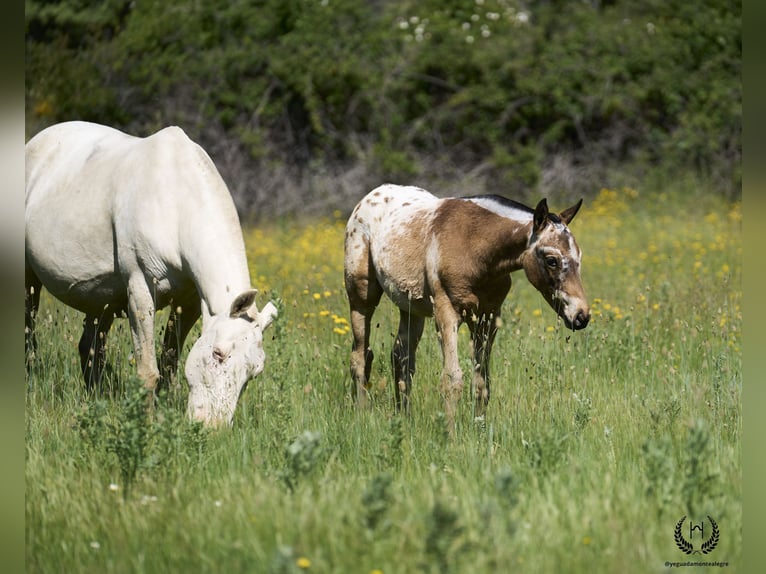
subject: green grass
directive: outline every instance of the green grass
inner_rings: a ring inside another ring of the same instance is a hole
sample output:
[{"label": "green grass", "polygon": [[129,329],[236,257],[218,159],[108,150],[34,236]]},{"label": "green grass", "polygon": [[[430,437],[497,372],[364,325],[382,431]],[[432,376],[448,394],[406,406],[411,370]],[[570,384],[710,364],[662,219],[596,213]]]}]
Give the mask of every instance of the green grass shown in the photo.
[{"label": "green grass", "polygon": [[[485,423],[474,422],[468,386],[458,409],[456,438],[448,440],[438,386],[440,354],[431,322],[419,349],[411,417],[394,416],[389,359],[398,314],[389,302],[382,303],[374,319],[373,407],[357,413],[349,399],[347,304],[342,288],[342,220],[272,226],[246,231],[252,274],[263,305],[268,295],[283,298],[283,313],[266,336],[267,367],[243,394],[232,429],[206,432],[184,420],[185,383],[172,390],[151,420],[130,405],[138,394],[126,321],[117,321],[107,349],[112,368],[104,392],[90,397],[81,382],[76,348],[82,316],[44,296],[39,319],[39,351],[28,379],[26,427],[26,556],[28,572],[441,572],[640,572],[664,570],[666,561],[720,561],[737,570],[741,553],[741,208],[706,195],[657,194],[605,190],[582,210],[571,226],[585,254],[583,277],[595,314],[587,330],[569,334],[520,273],[504,308],[504,322],[493,353],[491,402]],[[686,556],[676,546],[673,529],[684,515],[696,524],[712,516],[720,530],[720,542],[710,554]],[[464,373],[470,373],[467,332],[460,331]]]}]

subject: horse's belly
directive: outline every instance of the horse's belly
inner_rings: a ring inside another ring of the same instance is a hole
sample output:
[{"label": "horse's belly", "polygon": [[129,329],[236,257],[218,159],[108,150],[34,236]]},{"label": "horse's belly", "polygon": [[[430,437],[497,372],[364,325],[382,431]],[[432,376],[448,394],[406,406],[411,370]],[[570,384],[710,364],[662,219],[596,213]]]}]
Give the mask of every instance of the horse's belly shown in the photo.
[{"label": "horse's belly", "polygon": [[408,285],[392,284],[388,282],[383,282],[384,291],[396,306],[403,310],[416,315],[429,317],[433,315],[433,307],[430,296],[424,296],[420,294],[426,292],[418,287],[411,289]]},{"label": "horse's belly", "polygon": [[[136,271],[141,272],[150,286],[157,310],[164,307],[173,299],[187,299],[196,288],[192,279],[180,266],[170,264],[149,248],[142,255],[143,266],[135,261],[135,257],[120,257],[112,239],[111,226],[107,225],[76,226],[62,218],[37,218],[33,216],[27,218],[26,241],[26,263],[50,293],[65,304],[88,314],[101,314],[106,307],[118,313],[127,309],[128,293],[125,277]],[[130,254],[137,253],[134,246],[122,246]]]},{"label": "horse's belly", "polygon": [[106,225],[92,225],[85,229],[85,224],[67,220],[66,216],[37,218],[34,213],[27,216],[25,255],[26,263],[50,293],[68,305],[86,313],[100,312],[105,305],[123,307],[126,299],[126,289],[119,270],[115,266],[115,257],[110,228]]},{"label": "horse's belly", "polygon": [[420,315],[429,316],[433,313],[430,290],[426,278],[425,256],[423,240],[407,244],[394,240],[389,242],[381,242],[377,249],[373,248],[373,259],[375,266],[377,278],[387,296],[400,308]]},{"label": "horse's belly", "polygon": [[108,309],[112,312],[119,313],[126,311],[127,305],[127,291],[121,277],[113,274],[102,276],[97,276],[71,281],[64,280],[60,277],[48,278],[42,282],[44,287],[55,297],[67,305],[87,314],[99,314]]}]

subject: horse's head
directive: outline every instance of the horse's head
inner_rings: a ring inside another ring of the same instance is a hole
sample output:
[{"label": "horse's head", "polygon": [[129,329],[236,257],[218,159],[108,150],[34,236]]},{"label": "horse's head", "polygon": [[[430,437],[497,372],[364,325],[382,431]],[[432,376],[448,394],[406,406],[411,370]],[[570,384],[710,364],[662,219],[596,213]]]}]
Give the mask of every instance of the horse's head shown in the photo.
[{"label": "horse's head", "polygon": [[184,368],[189,387],[189,392],[187,412],[190,418],[212,426],[218,426],[231,424],[239,398],[247,382],[259,374],[264,368],[263,332],[277,315],[276,307],[270,302],[259,312],[255,303],[256,290],[250,290],[239,295],[234,301],[229,312],[211,316],[203,326],[202,334],[190,351]]},{"label": "horse's head", "polygon": [[557,215],[549,212],[546,200],[542,199],[538,204],[534,213],[531,234],[523,266],[529,281],[538,289],[545,299],[564,321],[567,328],[577,330],[585,328],[590,320],[590,310],[580,276],[581,258],[581,251],[567,225],[571,222],[581,205],[581,201]]}]

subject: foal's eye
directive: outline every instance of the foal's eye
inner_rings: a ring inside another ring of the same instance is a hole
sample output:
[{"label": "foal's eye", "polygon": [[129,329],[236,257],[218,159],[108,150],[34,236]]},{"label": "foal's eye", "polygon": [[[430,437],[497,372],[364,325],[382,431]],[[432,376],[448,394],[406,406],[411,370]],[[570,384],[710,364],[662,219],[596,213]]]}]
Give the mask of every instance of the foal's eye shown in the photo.
[{"label": "foal's eye", "polygon": [[546,256],[545,261],[546,265],[552,268],[556,268],[558,265],[558,261],[555,257],[551,256]]}]

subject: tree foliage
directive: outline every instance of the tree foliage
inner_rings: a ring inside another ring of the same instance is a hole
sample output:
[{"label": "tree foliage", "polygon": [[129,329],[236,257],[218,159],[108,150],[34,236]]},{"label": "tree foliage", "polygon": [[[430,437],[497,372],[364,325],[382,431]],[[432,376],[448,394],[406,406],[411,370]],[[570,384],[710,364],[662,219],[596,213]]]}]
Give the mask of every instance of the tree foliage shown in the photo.
[{"label": "tree foliage", "polygon": [[298,185],[300,200],[317,192],[317,174],[341,174],[361,165],[360,186],[385,180],[435,180],[453,173],[474,174],[496,191],[524,196],[537,190],[596,191],[611,170],[629,165],[641,170],[659,166],[669,173],[691,170],[726,194],[739,194],[741,179],[741,5],[735,0],[546,0],[180,0],[170,3],[153,0],[26,0],[26,102],[28,135],[56,121],[86,118],[143,135],[171,122],[182,126],[209,151],[232,187],[241,209],[269,208],[266,173],[278,174]]}]

